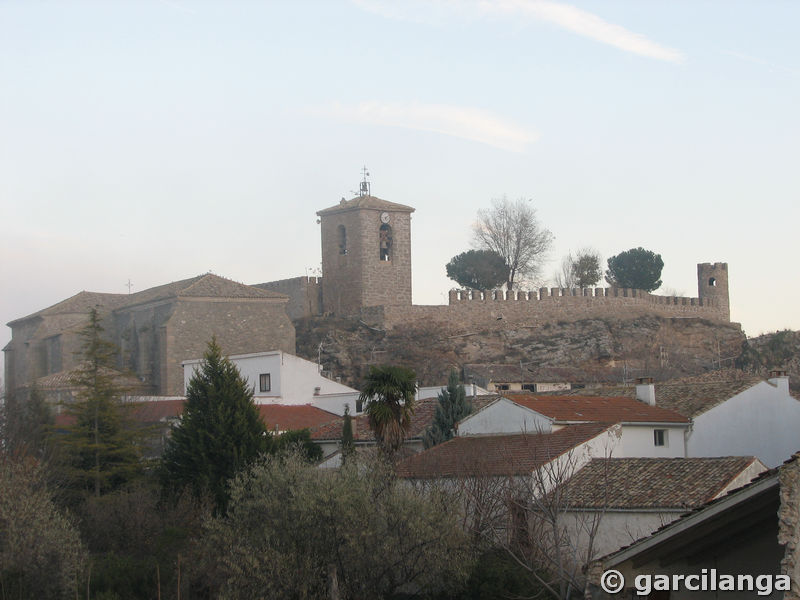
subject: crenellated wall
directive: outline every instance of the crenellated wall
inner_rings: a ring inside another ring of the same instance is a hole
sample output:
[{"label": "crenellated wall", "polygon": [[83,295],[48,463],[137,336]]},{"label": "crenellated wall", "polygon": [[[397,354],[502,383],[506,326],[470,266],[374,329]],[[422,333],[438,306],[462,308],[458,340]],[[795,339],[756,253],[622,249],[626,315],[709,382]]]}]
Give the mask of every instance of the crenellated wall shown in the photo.
[{"label": "crenellated wall", "polygon": [[714,321],[729,322],[726,305],[716,299],[658,296],[641,290],[616,288],[570,289],[542,288],[537,291],[514,291],[506,293],[499,289],[484,292],[469,290],[451,290],[449,296],[450,305],[440,306],[395,306],[369,307],[362,310],[362,319],[370,325],[390,329],[396,326],[417,321],[437,322],[453,330],[464,331],[474,328],[502,329],[509,325],[541,325],[549,321],[572,321],[590,318],[630,317],[640,315],[656,315],[666,317],[702,318]]}]

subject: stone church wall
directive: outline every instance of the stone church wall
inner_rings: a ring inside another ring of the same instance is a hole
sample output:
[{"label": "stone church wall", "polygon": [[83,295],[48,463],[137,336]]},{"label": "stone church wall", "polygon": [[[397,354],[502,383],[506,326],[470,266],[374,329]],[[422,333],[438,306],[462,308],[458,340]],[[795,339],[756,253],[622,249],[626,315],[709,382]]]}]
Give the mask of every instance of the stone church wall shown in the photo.
[{"label": "stone church wall", "polygon": [[275,350],[281,350],[293,354],[295,350],[295,328],[284,310],[285,299],[267,303],[262,299],[239,298],[235,299],[181,298],[176,302],[174,310],[164,329],[164,348],[165,360],[160,361],[164,373],[160,377],[159,393],[169,395],[183,395],[183,380],[182,361],[202,357],[212,336],[216,336],[217,341],[225,354],[239,354]]}]

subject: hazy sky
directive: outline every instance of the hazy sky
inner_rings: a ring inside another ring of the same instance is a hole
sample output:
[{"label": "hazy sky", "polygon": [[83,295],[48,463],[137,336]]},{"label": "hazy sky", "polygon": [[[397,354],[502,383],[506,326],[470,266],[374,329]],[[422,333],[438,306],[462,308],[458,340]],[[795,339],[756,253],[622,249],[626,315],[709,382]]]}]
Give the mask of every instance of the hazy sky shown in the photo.
[{"label": "hazy sky", "polygon": [[[783,328],[800,329],[797,239],[800,180],[800,2],[602,1],[567,3],[534,0],[254,2],[135,1],[43,2],[0,0],[0,282],[0,319],[4,324],[84,290],[126,293],[129,279],[135,291],[210,271],[248,284],[301,275],[319,268],[320,241],[315,212],[354,194],[363,164],[368,167],[375,196],[416,207],[412,224],[414,302],[442,304],[450,287],[443,266],[452,256],[468,249],[476,211],[500,196],[530,199],[556,240],[546,272],[552,274],[565,252],[592,245],[606,257],[640,245],[662,254],[664,288],[695,297],[697,262],[729,262],[732,316],[751,335]],[[10,340],[10,329],[3,327],[0,345]]]}]

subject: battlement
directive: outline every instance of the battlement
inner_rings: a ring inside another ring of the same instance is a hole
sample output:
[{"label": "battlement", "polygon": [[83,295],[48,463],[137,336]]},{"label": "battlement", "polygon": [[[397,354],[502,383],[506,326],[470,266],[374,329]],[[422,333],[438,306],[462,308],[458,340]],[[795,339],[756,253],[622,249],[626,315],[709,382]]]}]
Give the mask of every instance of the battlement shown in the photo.
[{"label": "battlement", "polygon": [[[725,323],[729,322],[727,295],[727,279],[724,286],[704,283],[726,294],[709,297],[708,293],[695,297],[681,297],[654,295],[642,290],[623,288],[596,288],[582,289],[540,288],[536,290],[514,290],[508,293],[501,290],[484,290],[454,289],[449,292],[449,304],[440,306],[386,306],[363,308],[360,317],[369,324],[389,329],[411,323],[423,322],[436,323],[456,332],[515,327],[537,327],[548,323],[596,318],[634,318],[640,316],[657,316],[667,318],[698,318]],[[717,266],[715,272],[718,276],[723,271]],[[703,277],[707,274],[703,268]]]},{"label": "battlement", "polygon": [[581,301],[585,299],[634,298],[656,305],[662,305],[712,307],[719,306],[718,302],[711,298],[689,297],[675,297],[654,295],[642,290],[627,288],[599,288],[540,288],[536,290],[514,290],[506,292],[500,289],[483,291],[467,289],[451,289],[449,293],[449,305],[456,305],[463,302],[539,302],[546,301],[569,302],[569,299],[577,299]]}]

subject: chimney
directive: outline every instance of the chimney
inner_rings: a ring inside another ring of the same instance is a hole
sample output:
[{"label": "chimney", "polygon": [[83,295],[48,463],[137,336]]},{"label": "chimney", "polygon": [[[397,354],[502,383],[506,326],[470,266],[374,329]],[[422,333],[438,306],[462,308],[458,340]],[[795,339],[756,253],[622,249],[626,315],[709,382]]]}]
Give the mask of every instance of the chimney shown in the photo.
[{"label": "chimney", "polygon": [[776,369],[777,370],[770,370],[768,382],[773,385],[780,391],[789,394],[789,378],[786,370],[780,370]]},{"label": "chimney", "polygon": [[655,389],[652,377],[642,377],[636,379],[636,399],[651,406],[656,406]]}]

